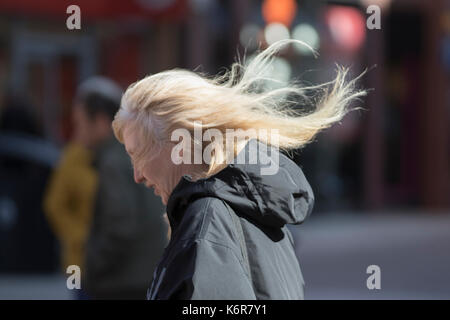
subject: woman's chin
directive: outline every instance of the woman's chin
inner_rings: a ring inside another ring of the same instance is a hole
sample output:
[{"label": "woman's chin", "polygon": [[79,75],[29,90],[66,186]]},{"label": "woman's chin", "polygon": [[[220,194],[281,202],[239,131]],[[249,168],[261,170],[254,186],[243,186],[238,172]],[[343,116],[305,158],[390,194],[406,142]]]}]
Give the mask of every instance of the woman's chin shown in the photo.
[{"label": "woman's chin", "polygon": [[157,196],[159,196],[161,200],[164,205],[167,205],[167,201],[165,196],[163,195],[165,194],[160,194],[158,191]]}]

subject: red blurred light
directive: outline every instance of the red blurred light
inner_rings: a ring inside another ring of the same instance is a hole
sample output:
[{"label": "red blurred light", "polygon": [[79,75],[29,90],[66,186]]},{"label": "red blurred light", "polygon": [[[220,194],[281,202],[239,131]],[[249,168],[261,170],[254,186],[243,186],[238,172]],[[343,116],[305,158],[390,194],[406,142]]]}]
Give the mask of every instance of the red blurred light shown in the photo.
[{"label": "red blurred light", "polygon": [[366,32],[365,18],[359,10],[350,7],[336,6],[332,6],[327,11],[325,16],[326,22],[329,28],[332,37],[337,44],[346,50],[355,51],[359,49],[365,40]]}]

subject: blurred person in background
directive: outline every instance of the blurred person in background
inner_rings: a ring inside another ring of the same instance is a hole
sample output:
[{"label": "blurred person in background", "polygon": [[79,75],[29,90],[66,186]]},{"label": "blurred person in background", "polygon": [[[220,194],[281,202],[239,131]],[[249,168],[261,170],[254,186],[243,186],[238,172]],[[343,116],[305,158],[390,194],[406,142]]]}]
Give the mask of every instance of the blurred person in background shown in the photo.
[{"label": "blurred person in background", "polygon": [[[72,215],[72,219],[78,219],[74,228],[70,220],[59,220],[59,234],[68,233],[73,234],[68,238],[75,239],[80,250],[74,252],[74,261],[80,261],[82,289],[87,293],[87,297],[95,299],[143,299],[154,269],[167,242],[167,226],[163,218],[164,208],[160,200],[143,187],[134,184],[132,176],[132,168],[123,146],[116,141],[112,134],[111,123],[114,115],[119,108],[122,91],[119,86],[107,78],[97,77],[84,81],[78,89],[74,109],[75,137],[71,151],[73,166],[84,172],[74,177],[70,169],[71,165],[67,164],[67,176],[59,179],[71,181],[60,182],[77,190],[53,187],[53,194],[61,198],[66,198],[65,206],[78,208],[78,218],[73,218],[73,210],[59,210],[55,204],[51,216],[62,214]],[[58,196],[58,193],[75,193],[71,195]],[[50,208],[52,200],[47,200]]]},{"label": "blurred person in background", "polygon": [[[82,107],[74,107],[72,114],[74,131],[73,138],[64,149],[60,160],[53,172],[50,181],[47,186],[44,201],[44,209],[50,224],[59,241],[61,250],[61,265],[65,274],[69,265],[76,265],[83,269],[84,263],[85,246],[93,211],[95,196],[97,192],[98,174],[93,164],[93,154],[88,116]],[[87,297],[83,289],[74,291],[76,298],[83,299]],[[77,103],[81,103],[80,97],[76,97]]]}]

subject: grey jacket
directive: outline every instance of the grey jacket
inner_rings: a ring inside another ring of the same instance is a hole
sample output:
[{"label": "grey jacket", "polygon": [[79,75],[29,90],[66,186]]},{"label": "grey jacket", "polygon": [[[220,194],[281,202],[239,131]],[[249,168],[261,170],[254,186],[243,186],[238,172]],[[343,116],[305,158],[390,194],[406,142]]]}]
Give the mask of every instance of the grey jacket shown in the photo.
[{"label": "grey jacket", "polygon": [[142,291],[142,299],[145,299],[146,289],[151,281],[153,272],[167,244],[167,233],[168,227],[163,218],[165,209],[160,199],[142,185],[134,183],[132,166],[123,146],[112,137],[102,145],[97,152],[96,163],[99,175],[99,184],[96,203],[89,237],[86,250],[86,260],[85,271],[81,278],[85,280],[84,287],[89,295],[94,298],[108,297],[111,293],[120,298],[120,292]]},{"label": "grey jacket", "polygon": [[[208,178],[194,181],[187,175],[183,176],[168,200],[167,211],[172,229],[172,237],[155,272],[153,282],[147,293],[147,299],[304,299],[304,282],[299,263],[296,257],[292,235],[285,224],[300,224],[311,213],[314,202],[313,193],[301,169],[292,161],[284,155],[275,151],[270,158],[266,152],[261,152],[263,143],[252,138],[236,159],[250,159],[249,154],[258,155],[259,162],[255,164],[243,164],[237,160],[215,175]],[[260,168],[269,161],[280,164],[278,171],[275,175],[262,175]]]}]

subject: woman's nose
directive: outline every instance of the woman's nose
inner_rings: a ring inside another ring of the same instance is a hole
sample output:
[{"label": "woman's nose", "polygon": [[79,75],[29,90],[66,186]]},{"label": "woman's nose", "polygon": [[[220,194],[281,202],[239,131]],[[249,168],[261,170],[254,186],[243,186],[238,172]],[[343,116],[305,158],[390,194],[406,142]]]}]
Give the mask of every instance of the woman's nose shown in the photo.
[{"label": "woman's nose", "polygon": [[144,178],[141,173],[138,169],[134,168],[134,179],[137,184],[142,183],[144,180]]}]

